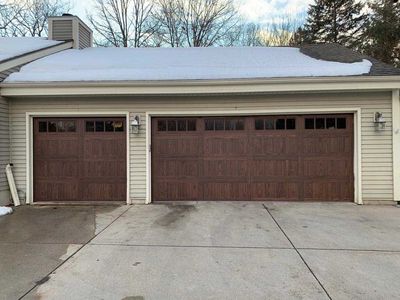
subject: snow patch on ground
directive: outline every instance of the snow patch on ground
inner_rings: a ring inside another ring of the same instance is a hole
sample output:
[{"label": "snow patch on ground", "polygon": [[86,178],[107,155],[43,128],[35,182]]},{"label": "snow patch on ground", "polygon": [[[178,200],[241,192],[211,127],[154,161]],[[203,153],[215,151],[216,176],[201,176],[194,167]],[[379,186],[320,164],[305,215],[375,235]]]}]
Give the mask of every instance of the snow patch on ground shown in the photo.
[{"label": "snow patch on ground", "polygon": [[3,215],[11,214],[13,211],[14,210],[10,207],[4,207],[0,206],[0,216],[5,216]]},{"label": "snow patch on ground", "polygon": [[368,74],[372,65],[368,60],[354,63],[343,63],[319,60],[310,57],[301,53],[298,48],[282,47],[210,47],[208,48],[91,48],[80,50],[71,49],[35,61],[23,67],[20,72],[11,74],[5,82],[47,82],[80,81],[169,80],[235,79],[258,78],[296,77],[346,76]]},{"label": "snow patch on ground", "polygon": [[7,59],[37,50],[56,45],[62,43],[58,41],[48,40],[44,38],[26,37],[0,37],[0,62]]}]

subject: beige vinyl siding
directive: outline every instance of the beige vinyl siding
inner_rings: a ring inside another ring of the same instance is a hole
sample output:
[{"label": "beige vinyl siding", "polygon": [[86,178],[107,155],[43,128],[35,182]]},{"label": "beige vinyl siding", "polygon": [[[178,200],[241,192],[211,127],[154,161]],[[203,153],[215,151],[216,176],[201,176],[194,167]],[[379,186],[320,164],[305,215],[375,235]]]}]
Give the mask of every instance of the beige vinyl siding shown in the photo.
[{"label": "beige vinyl siding", "polygon": [[82,49],[91,47],[91,34],[83,25],[79,23],[79,49]]},{"label": "beige vinyl siding", "polygon": [[64,41],[72,40],[73,38],[73,21],[71,20],[56,20],[58,21],[52,23],[52,38],[53,40]]},{"label": "beige vinyl siding", "polygon": [[[10,106],[10,112],[12,128],[11,137],[12,160],[15,164],[15,175],[18,188],[24,189],[26,184],[26,156],[25,124],[26,112],[59,112],[128,111],[132,113],[141,115],[142,126],[139,134],[130,134],[130,199],[143,201],[146,196],[146,112],[159,111],[171,112],[186,111],[192,112],[205,111],[223,114],[227,111],[260,110],[277,110],[306,109],[311,112],[315,109],[356,108],[361,108],[362,128],[361,140],[362,144],[361,170],[362,176],[362,192],[364,201],[393,201],[392,130],[391,110],[392,100],[390,92],[375,92],[363,93],[290,94],[284,95],[220,96],[140,97],[131,97],[49,98],[12,99]],[[375,130],[373,123],[373,116],[376,111],[382,111],[387,122],[386,130],[380,132]]]},{"label": "beige vinyl siding", "polygon": [[8,185],[5,173],[5,168],[9,161],[10,156],[9,149],[9,109],[7,100],[1,97],[0,98],[0,205],[8,204]]}]

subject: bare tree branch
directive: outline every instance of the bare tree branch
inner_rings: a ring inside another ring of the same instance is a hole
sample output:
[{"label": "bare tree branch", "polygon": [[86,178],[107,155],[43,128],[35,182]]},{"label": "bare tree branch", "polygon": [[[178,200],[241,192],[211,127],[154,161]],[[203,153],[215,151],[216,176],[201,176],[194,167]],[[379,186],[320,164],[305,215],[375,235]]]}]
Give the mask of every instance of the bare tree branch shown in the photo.
[{"label": "bare tree branch", "polygon": [[153,5],[151,0],[96,0],[94,8],[95,14],[88,14],[88,18],[96,34],[99,38],[95,41],[97,45],[105,46],[110,45],[117,47],[140,47],[148,45],[149,40],[155,32],[157,28],[157,24],[152,17],[152,13]]},{"label": "bare tree branch", "polygon": [[153,44],[160,46],[164,45],[168,45],[172,47],[178,47],[183,45],[184,35],[181,29],[183,26],[182,20],[179,16],[178,10],[179,8],[178,2],[175,0],[158,0],[157,5],[157,9],[153,16],[156,21],[159,25],[158,32],[154,35],[153,40]]},{"label": "bare tree branch", "polygon": [[16,36],[17,34],[16,29],[16,23],[17,17],[20,12],[22,8],[18,6],[16,1],[14,2],[0,3],[0,36]]},{"label": "bare tree branch", "polygon": [[154,14],[160,25],[160,34],[158,37],[167,45],[174,47],[182,47],[186,46],[193,47],[204,47],[221,44],[225,35],[229,34],[239,22],[239,18],[236,10],[231,1],[223,0],[158,0],[158,11]]},{"label": "bare tree branch", "polygon": [[71,5],[69,1],[59,0],[19,0],[18,3],[19,10],[14,25],[19,33],[17,35],[28,36],[36,36],[40,37],[46,35],[47,35],[47,19],[51,16],[55,16],[60,15],[67,12],[71,10]]}]

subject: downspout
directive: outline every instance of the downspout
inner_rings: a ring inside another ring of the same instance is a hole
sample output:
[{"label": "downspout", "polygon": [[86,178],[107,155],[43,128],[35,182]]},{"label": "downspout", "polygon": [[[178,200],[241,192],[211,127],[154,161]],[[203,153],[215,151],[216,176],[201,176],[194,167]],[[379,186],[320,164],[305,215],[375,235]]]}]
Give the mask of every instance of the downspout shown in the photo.
[{"label": "downspout", "polygon": [[393,126],[392,124],[393,132],[393,141],[392,139],[393,145],[393,193],[394,201],[400,206],[400,89],[392,90],[392,118]]},{"label": "downspout", "polygon": [[8,106],[8,144],[9,158],[9,162],[6,167],[6,175],[12,200],[15,206],[19,206],[20,205],[20,201],[14,178],[12,171],[12,153],[11,148],[12,150],[11,144],[12,140],[11,139],[11,117],[10,112],[11,100],[10,102],[8,98],[7,100]]},{"label": "downspout", "polygon": [[20,206],[20,201],[15,183],[14,178],[12,171],[12,164],[8,164],[6,167],[6,173],[9,186],[13,202],[14,205],[16,206]]},{"label": "downspout", "polygon": [[8,99],[6,99],[8,104],[8,113],[7,111],[8,117],[8,142],[9,160],[9,164],[13,163],[12,162],[12,153],[11,148],[12,150],[11,143],[12,142],[11,135],[11,127],[12,123],[11,120],[11,116],[10,112],[11,110],[10,105],[11,107],[11,101]]}]

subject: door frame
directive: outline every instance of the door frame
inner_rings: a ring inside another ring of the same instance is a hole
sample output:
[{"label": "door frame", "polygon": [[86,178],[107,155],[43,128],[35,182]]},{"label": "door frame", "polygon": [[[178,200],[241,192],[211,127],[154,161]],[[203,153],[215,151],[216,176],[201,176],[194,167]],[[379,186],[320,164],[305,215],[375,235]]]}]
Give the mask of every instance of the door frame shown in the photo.
[{"label": "door frame", "polygon": [[102,111],[92,112],[46,112],[43,111],[39,112],[26,112],[26,119],[25,123],[26,127],[26,198],[26,204],[34,204],[33,185],[33,167],[33,147],[34,145],[33,140],[34,136],[33,127],[33,122],[34,118],[42,118],[51,117],[68,118],[73,117],[77,118],[88,117],[118,117],[125,118],[126,124],[126,161],[127,165],[126,172],[126,204],[132,204],[130,197],[130,138],[129,140],[130,132],[130,126],[129,119],[130,113],[126,111],[114,111],[106,112]]},{"label": "door frame", "polygon": [[311,110],[309,109],[283,109],[245,110],[233,110],[215,111],[213,112],[207,111],[146,111],[146,195],[145,204],[149,204],[152,203],[152,168],[151,164],[152,158],[151,146],[152,140],[152,117],[176,117],[225,116],[243,116],[266,115],[278,115],[329,114],[342,114],[344,113],[353,114],[354,122],[354,153],[353,157],[354,165],[353,169],[354,177],[354,203],[359,204],[363,204],[362,189],[361,162],[361,107],[350,107],[348,108],[319,108]]}]

